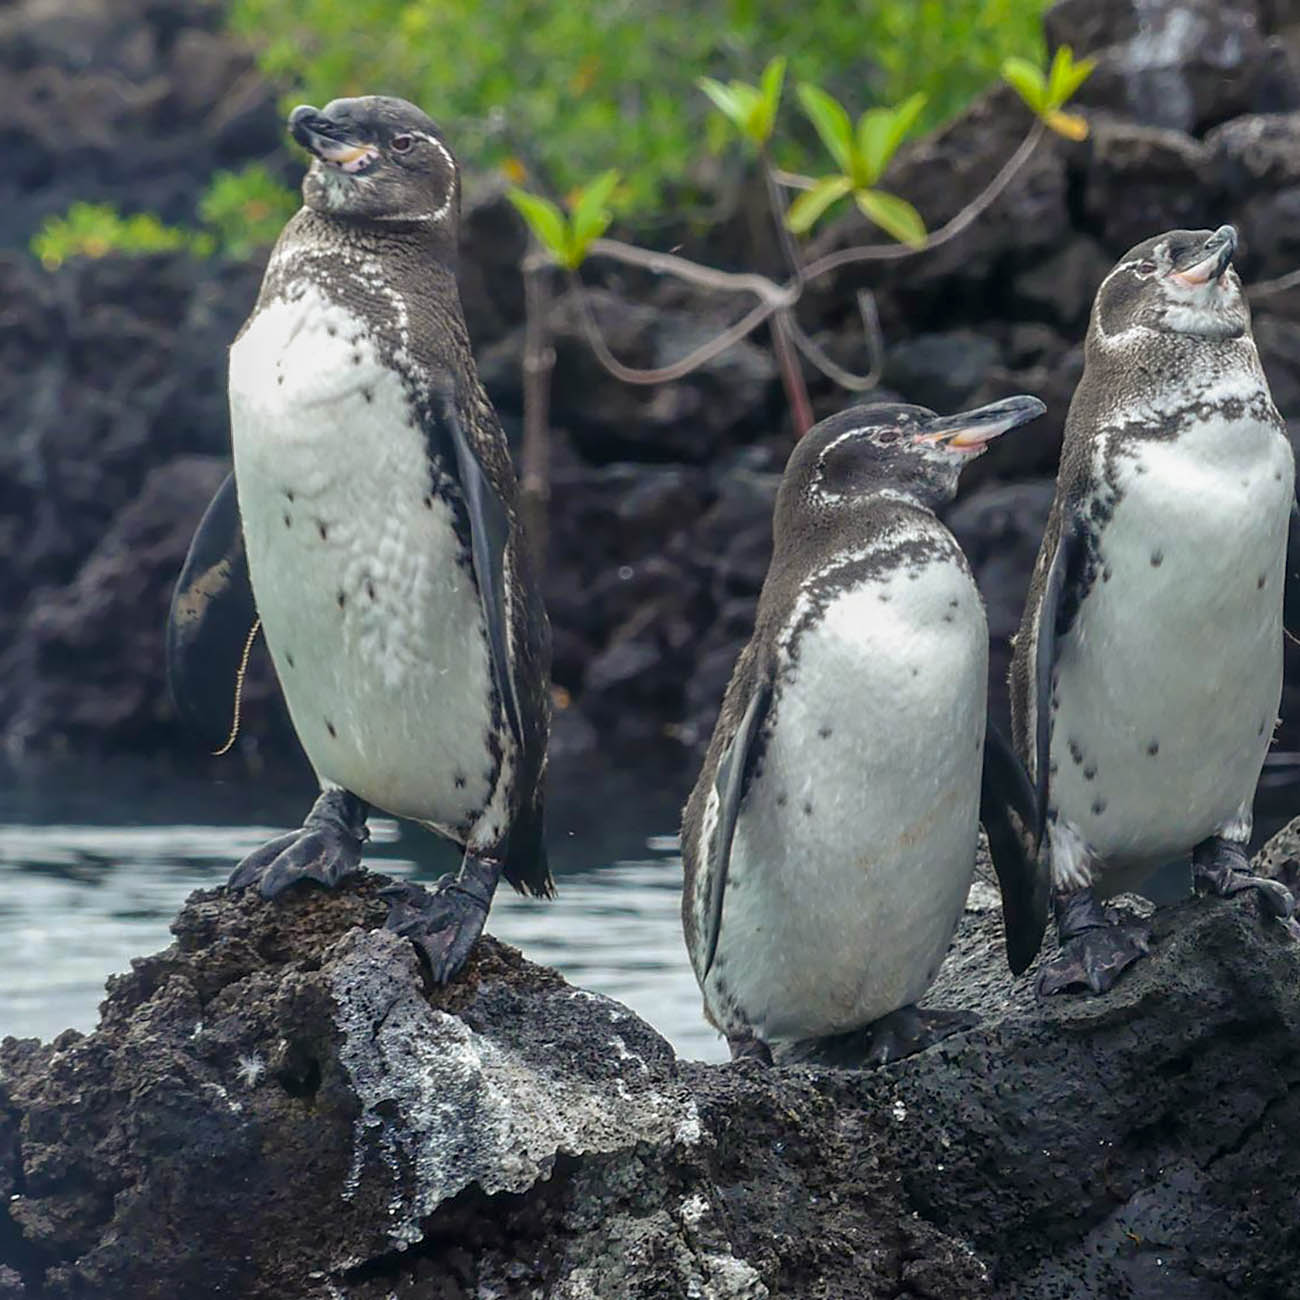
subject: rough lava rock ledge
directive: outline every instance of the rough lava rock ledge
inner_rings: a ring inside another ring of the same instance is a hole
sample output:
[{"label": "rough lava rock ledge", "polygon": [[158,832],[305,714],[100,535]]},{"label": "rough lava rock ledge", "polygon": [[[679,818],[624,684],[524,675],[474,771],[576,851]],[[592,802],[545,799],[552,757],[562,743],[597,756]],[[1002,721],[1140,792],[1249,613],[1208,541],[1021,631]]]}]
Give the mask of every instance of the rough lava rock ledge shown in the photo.
[{"label": "rough lava rock ledge", "polygon": [[[300,890],[276,905],[210,890],[193,894],[173,925],[176,942],[111,981],[97,1032],[0,1045],[0,1300],[210,1300],[325,1300],[698,1297],[702,1300],[1136,1296],[1200,1298],[1300,1296],[1300,948],[1246,905],[1197,900],[1157,913],[1155,951],[1104,998],[1034,1004],[1029,980],[1012,982],[997,957],[1001,922],[987,886],[977,885],[934,1000],[977,1007],[985,1023],[918,1056],[878,1071],[710,1066],[677,1061],[666,1041],[633,1014],[486,938],[453,988],[430,989],[411,948],[381,928],[380,876],[334,894]],[[1265,859],[1278,874],[1295,873],[1291,850]]]}]

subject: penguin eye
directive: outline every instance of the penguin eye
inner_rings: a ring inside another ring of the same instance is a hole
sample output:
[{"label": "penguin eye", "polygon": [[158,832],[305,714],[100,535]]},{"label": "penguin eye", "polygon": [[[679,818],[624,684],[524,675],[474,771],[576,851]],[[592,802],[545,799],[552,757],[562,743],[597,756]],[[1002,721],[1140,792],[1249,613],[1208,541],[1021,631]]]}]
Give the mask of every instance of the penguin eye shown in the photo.
[{"label": "penguin eye", "polygon": [[1158,268],[1155,262],[1149,260],[1145,260],[1138,263],[1135,269],[1139,275],[1149,276],[1155,273]]},{"label": "penguin eye", "polygon": [[393,151],[397,153],[404,153],[409,151],[413,144],[413,137],[408,134],[400,134],[393,137],[390,142],[390,146]]}]

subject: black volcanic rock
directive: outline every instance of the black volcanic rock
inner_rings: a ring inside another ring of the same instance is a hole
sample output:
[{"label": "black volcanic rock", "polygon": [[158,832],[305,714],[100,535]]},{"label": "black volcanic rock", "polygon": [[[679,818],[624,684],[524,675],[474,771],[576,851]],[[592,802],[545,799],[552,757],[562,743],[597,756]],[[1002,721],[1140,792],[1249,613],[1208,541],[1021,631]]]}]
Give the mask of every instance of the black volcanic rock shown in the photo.
[{"label": "black volcanic rock", "polygon": [[222,30],[223,7],[205,0],[163,5],[117,0],[17,0],[0,8],[0,77],[5,87],[7,159],[0,177],[0,249],[23,246],[44,218],[64,212],[75,201],[106,202],[129,212],[155,212],[166,222],[193,226],[198,201],[215,171],[261,160],[282,171],[287,161],[275,91],[255,70],[251,49]]},{"label": "black volcanic rock", "polygon": [[[1300,946],[1248,902],[1194,901],[1157,912],[1154,951],[1104,997],[1034,1001],[1029,978],[1013,982],[1004,968],[996,893],[979,882],[930,1002],[979,1010],[983,1024],[881,1071],[710,1066],[677,1061],[663,1039],[623,1006],[579,989],[487,938],[453,987],[430,989],[411,946],[384,929],[373,876],[337,893],[299,889],[275,904],[215,891],[194,893],[174,923],[175,944],[111,981],[96,1032],[0,1044],[0,1296],[34,1300],[123,1297],[139,1300],[385,1300],[386,1296],[540,1298],[710,1296],[728,1300],[1109,1296],[1268,1297],[1290,1295],[1300,1250],[1289,1212],[1300,1189]],[[1293,871],[1294,844],[1268,859],[1276,872]]]},{"label": "black volcanic rock", "polygon": [[1076,55],[1097,54],[1100,65],[1079,93],[1081,103],[1119,108],[1142,124],[1187,132],[1202,131],[1236,115],[1257,110],[1300,107],[1297,83],[1267,38],[1266,18],[1256,0],[1059,0],[1046,14],[1046,32],[1050,46],[1071,45]]},{"label": "black volcanic rock", "polygon": [[[141,751],[163,747],[174,724],[170,700],[157,689],[165,671],[163,637],[172,586],[187,551],[195,524],[230,468],[228,462],[217,457],[180,456],[150,474],[136,499],[117,514],[75,580],[29,609],[10,648],[0,653],[0,714],[9,719],[5,742],[11,754],[21,756],[31,737],[40,737],[44,749],[93,753],[106,735]],[[269,658],[260,647],[250,659],[242,693],[240,744],[244,750],[264,740],[280,751],[295,744]]]},{"label": "black volcanic rock", "polygon": [[1177,131],[1099,116],[1093,120],[1090,142],[1090,157],[1084,201],[1089,217],[1095,222],[1107,244],[1121,252],[1151,235],[1173,228],[1217,228],[1210,200],[1200,181],[1207,165],[1207,150],[1201,142]]}]

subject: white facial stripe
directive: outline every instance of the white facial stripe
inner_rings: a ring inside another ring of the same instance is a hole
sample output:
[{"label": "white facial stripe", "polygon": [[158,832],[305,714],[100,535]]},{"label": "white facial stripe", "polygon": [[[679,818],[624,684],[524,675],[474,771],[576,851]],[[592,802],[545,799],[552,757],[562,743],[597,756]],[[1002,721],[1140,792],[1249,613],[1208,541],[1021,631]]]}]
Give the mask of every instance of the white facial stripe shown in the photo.
[{"label": "white facial stripe", "polygon": [[[447,194],[439,208],[433,211],[400,218],[401,220],[434,223],[440,221],[448,215],[452,205],[454,186],[449,186]],[[454,175],[457,171],[456,163],[449,151],[437,137],[418,131],[412,131],[408,133],[428,143],[435,148],[442,157],[449,171]]]},{"label": "white facial stripe", "polygon": [[[853,427],[837,436],[823,448],[818,457],[808,495],[820,502],[830,504],[848,500],[862,501],[873,494],[916,503],[915,497],[887,488],[849,492],[828,489],[822,486],[828,456],[842,443],[865,434],[878,427],[873,424]],[[985,444],[967,449],[952,447],[946,442],[935,439],[918,438],[915,429],[899,430],[899,438],[893,447],[902,454],[914,453],[925,460],[955,472],[968,460],[974,460],[985,448]]]}]

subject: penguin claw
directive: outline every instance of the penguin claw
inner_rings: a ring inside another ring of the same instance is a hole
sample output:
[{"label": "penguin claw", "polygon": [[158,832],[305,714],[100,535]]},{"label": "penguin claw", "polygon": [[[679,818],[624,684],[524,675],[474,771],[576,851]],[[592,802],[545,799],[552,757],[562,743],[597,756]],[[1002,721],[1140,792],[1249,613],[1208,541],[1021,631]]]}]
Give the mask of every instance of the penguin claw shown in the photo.
[{"label": "penguin claw", "polygon": [[1282,920],[1291,918],[1296,909],[1295,897],[1283,882],[1255,875],[1251,870],[1244,850],[1227,841],[1212,840],[1203,848],[1199,846],[1194,855],[1194,881],[1198,891],[1228,898],[1250,889],[1257,891],[1257,898],[1266,915]]},{"label": "penguin claw", "polygon": [[1293,915],[1289,917],[1278,917],[1277,919],[1280,925],[1284,927],[1290,937],[1294,940],[1300,942],[1300,922],[1297,921]]},{"label": "penguin claw", "polygon": [[1150,948],[1150,931],[1146,926],[1108,923],[1079,933],[1062,944],[1060,954],[1040,967],[1036,988],[1039,998],[1071,990],[1089,990],[1095,994],[1108,992],[1126,968],[1148,953]]},{"label": "penguin claw", "polygon": [[434,982],[444,984],[454,978],[464,966],[483,929],[500,871],[499,866],[468,857],[460,874],[442,876],[431,890],[412,882],[389,886],[379,892],[390,907],[384,927],[410,940],[428,964]]},{"label": "penguin claw", "polygon": [[773,1065],[773,1056],[769,1045],[750,1032],[737,1035],[727,1035],[727,1042],[732,1062],[751,1062],[760,1066],[767,1067]]},{"label": "penguin claw", "polygon": [[924,1050],[953,1034],[975,1027],[981,1019],[977,1013],[961,1010],[923,1009],[909,1004],[863,1027],[833,1036],[799,1041],[780,1053],[781,1063],[799,1062],[838,1067],[875,1067],[896,1061]]},{"label": "penguin claw", "polygon": [[332,889],[344,879],[361,871],[361,848],[366,837],[365,820],[366,807],[360,800],[344,791],[330,790],[320,796],[300,829],[272,840],[247,855],[237,866],[227,882],[228,890],[241,890],[256,884],[263,899],[273,899],[298,882],[308,880]]},{"label": "penguin claw", "polygon": [[868,1049],[865,1059],[869,1065],[883,1065],[920,1052],[955,1033],[972,1028],[980,1023],[980,1015],[969,1011],[934,1009],[924,1010],[913,1005],[900,1008],[868,1026]]}]

